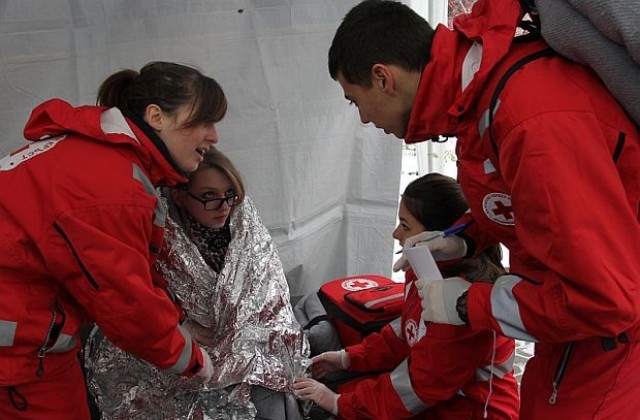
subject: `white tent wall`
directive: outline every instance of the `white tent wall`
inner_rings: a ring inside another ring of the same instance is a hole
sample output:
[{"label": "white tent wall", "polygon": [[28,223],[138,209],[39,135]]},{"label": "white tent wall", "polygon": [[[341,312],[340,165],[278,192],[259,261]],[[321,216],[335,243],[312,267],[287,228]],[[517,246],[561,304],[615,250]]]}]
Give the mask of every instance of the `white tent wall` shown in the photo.
[{"label": "white tent wall", "polygon": [[[445,168],[445,151],[448,147],[442,143],[436,143],[429,141],[426,141],[415,144],[418,162],[418,171],[420,176],[430,172],[448,173],[447,168]],[[427,1],[421,0],[409,0],[408,4],[419,14],[427,20],[435,30],[438,24],[447,24],[448,12],[448,4],[447,0],[431,0]],[[455,177],[455,171],[452,173],[447,174]]]},{"label": "white tent wall", "polygon": [[390,237],[395,223],[401,162],[401,142],[359,122],[357,109],[347,103],[338,84],[329,78],[326,55],[333,35],[346,11],[358,1],[334,0],[4,0],[0,3],[0,125],[4,134],[0,142],[2,156],[23,145],[22,130],[32,108],[43,100],[58,96],[76,105],[93,104],[100,81],[121,68],[139,68],[149,61],[162,60],[191,64],[220,81],[231,104],[226,117],[218,126],[220,137],[218,148],[227,154],[243,174],[250,194],[278,246],[294,297],[317,289],[324,282],[337,277],[373,272],[390,275],[393,242]]}]

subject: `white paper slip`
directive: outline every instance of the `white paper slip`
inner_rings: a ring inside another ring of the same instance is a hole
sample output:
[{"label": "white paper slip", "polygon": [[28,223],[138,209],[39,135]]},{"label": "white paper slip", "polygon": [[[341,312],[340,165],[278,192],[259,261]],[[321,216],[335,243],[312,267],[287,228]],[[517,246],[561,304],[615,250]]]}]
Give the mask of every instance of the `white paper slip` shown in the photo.
[{"label": "white paper slip", "polygon": [[415,273],[418,279],[433,280],[442,280],[443,278],[431,253],[427,245],[417,245],[417,246],[403,250],[403,253],[409,262]]}]

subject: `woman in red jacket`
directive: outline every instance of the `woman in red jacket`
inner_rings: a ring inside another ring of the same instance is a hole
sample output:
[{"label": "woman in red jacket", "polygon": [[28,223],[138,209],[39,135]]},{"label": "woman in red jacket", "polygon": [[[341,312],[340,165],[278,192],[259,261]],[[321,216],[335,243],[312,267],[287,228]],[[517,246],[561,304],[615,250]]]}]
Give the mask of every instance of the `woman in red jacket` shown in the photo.
[{"label": "woman in red jacket", "polygon": [[226,98],[219,84],[192,67],[157,61],[137,70],[122,70],[108,77],[99,88],[98,106],[74,107],[61,99],[52,99],[35,108],[23,133],[31,143],[0,161],[0,288],[0,359],[0,419],[89,419],[82,369],[78,360],[80,325],[95,322],[109,339],[119,347],[164,371],[208,381],[213,373],[212,361],[179,323],[182,314],[166,292],[162,278],[154,278],[150,268],[161,248],[166,211],[155,190],[159,186],[171,186],[186,181],[184,173],[195,170],[206,152],[218,139],[215,125],[226,115]]},{"label": "woman in red jacket", "polygon": [[[352,372],[388,372],[373,378],[361,380],[353,386],[341,387],[347,391],[337,394],[313,379],[300,379],[294,386],[299,397],[314,402],[344,419],[482,419],[517,419],[519,410],[517,383],[513,375],[514,340],[494,335],[491,331],[476,332],[465,326],[456,326],[422,322],[420,318],[422,309],[414,282],[417,278],[410,268],[406,273],[405,300],[402,317],[383,328],[381,332],[367,336],[363,342],[340,351],[322,353],[312,359],[312,373],[318,380],[337,370],[348,370]],[[469,208],[456,180],[433,172],[413,181],[405,190],[399,208],[399,224],[392,234],[402,245],[405,239],[425,230],[443,230],[451,226]],[[439,267],[444,277],[463,276],[470,281],[491,281],[504,272],[500,260],[500,248],[496,245],[478,257]]]}]

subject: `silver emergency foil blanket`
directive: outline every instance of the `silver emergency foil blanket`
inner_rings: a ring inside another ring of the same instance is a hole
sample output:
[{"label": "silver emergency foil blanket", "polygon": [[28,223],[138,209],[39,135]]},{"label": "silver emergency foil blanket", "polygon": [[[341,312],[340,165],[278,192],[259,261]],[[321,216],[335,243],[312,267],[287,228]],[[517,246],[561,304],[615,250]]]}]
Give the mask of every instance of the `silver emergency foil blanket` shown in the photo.
[{"label": "silver emergency foil blanket", "polygon": [[213,347],[206,348],[213,361],[214,369],[213,381],[203,385],[197,378],[189,379],[158,371],[155,367],[120,350],[95,329],[86,346],[86,367],[90,391],[94,394],[104,419],[254,419],[256,411],[250,400],[250,385],[257,385],[280,392],[289,392],[294,377],[303,375],[310,363],[308,342],[294,316],[290,303],[288,286],[276,247],[249,198],[233,210],[231,218],[231,240],[222,271],[216,275],[205,262],[195,246],[172,220],[167,220],[164,250],[157,266],[168,281],[170,290],[178,297],[189,320],[211,329],[215,334]]}]

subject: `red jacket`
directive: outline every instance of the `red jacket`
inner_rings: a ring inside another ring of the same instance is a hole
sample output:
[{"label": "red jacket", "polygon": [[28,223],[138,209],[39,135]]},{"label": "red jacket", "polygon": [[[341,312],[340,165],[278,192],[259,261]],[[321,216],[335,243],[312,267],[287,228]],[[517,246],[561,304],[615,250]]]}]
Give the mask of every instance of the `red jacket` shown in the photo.
[{"label": "red jacket", "polygon": [[[420,316],[422,309],[414,282],[416,278],[411,270],[406,274],[405,301],[401,318],[384,327],[380,332],[367,336],[362,343],[347,348],[352,372],[388,371],[375,378],[361,380],[352,392],[343,392],[338,401],[340,419],[387,419],[391,420],[408,419],[482,419],[484,405],[488,401],[488,419],[518,419],[518,392],[516,380],[513,375],[514,341],[500,336],[495,337],[491,331],[475,332],[467,327],[422,322]],[[489,393],[489,379],[492,375],[492,391]],[[492,363],[492,355],[495,347],[495,357]]]},{"label": "red jacket", "polygon": [[165,212],[156,195],[155,185],[172,185],[185,178],[140,129],[124,118],[119,110],[91,106],[75,108],[60,100],[50,100],[34,109],[24,134],[32,143],[0,161],[0,244],[0,342],[0,385],[15,385],[31,381],[45,374],[47,368],[76,356],[78,345],[78,327],[86,322],[95,321],[109,339],[123,349],[163,369],[189,375],[196,373],[202,362],[200,351],[178,324],[179,314],[163,289],[153,286],[150,264],[162,243]]},{"label": "red jacket", "polygon": [[494,329],[508,336],[536,342],[536,357],[528,362],[522,381],[522,418],[630,418],[637,415],[640,403],[634,396],[640,389],[639,305],[640,261],[640,145],[638,129],[590,69],[556,56],[540,58],[521,67],[509,79],[492,110],[489,105],[499,81],[516,60],[548,47],[541,41],[514,40],[513,35],[521,14],[518,0],[478,0],[471,13],[454,20],[454,31],[441,26],[435,31],[431,60],[424,69],[405,138],[410,143],[442,135],[457,136],[458,177],[476,222],[465,234],[477,250],[498,240],[510,250],[510,274],[501,277],[493,284],[474,283],[468,293],[468,314],[473,329]]},{"label": "red jacket", "polygon": [[[503,91],[493,122],[493,132],[499,155],[493,153],[486,122],[490,98],[499,79],[515,61],[531,52],[546,48],[542,41],[512,44],[511,35],[520,15],[518,2],[510,0],[480,1],[475,12],[484,14],[483,19],[468,15],[458,22],[454,32],[439,26],[432,49],[433,60],[426,66],[410,119],[407,142],[416,142],[440,133],[457,136],[458,176],[478,229],[467,232],[478,245],[496,241],[504,243],[510,250],[510,270],[518,276],[507,276],[493,287],[489,284],[474,284],[469,293],[469,316],[475,328],[494,328],[508,335],[533,341],[565,341],[593,336],[614,336],[639,326],[640,227],[638,223],[640,194],[640,145],[637,128],[590,70],[557,56],[539,59],[518,70],[511,78]],[[499,302],[504,310],[491,312],[498,302],[491,299],[492,289],[503,289],[510,298]],[[479,69],[471,81],[462,78],[479,65]],[[478,58],[478,49],[482,50],[482,62]]]}]

